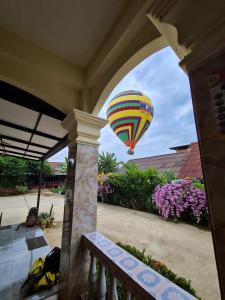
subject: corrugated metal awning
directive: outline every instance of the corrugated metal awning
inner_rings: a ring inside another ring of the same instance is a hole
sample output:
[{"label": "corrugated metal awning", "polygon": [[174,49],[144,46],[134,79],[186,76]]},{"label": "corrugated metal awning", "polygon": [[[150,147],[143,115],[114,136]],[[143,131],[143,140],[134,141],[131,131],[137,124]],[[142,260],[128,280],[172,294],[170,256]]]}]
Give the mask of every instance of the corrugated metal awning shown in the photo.
[{"label": "corrugated metal awning", "polygon": [[29,93],[7,83],[0,81],[0,155],[5,155],[12,156],[34,160],[39,160],[46,159],[58,152],[67,145],[67,133],[60,124],[65,117],[65,114],[47,103]]}]

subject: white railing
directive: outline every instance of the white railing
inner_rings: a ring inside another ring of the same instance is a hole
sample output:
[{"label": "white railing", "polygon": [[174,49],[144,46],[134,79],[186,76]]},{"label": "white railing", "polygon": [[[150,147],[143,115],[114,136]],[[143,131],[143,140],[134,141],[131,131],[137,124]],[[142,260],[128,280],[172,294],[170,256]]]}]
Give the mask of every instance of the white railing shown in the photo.
[{"label": "white railing", "polygon": [[118,300],[118,281],[120,282],[120,286],[122,285],[124,292],[123,299],[128,300],[134,299],[139,300],[151,299],[170,300],[192,300],[196,298],[171,282],[124,250],[100,233],[98,231],[83,235],[83,242],[90,252],[89,289],[89,295],[88,299],[106,300]]}]

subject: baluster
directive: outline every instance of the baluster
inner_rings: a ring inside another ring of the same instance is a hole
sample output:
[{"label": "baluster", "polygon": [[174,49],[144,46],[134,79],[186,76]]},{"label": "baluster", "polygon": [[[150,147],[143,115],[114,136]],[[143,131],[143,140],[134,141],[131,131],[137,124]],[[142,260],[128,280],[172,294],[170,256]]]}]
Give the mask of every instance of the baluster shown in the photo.
[{"label": "baluster", "polygon": [[109,295],[109,300],[118,300],[117,285],[116,279],[114,275],[110,274],[110,280]]},{"label": "baluster", "polygon": [[106,300],[106,295],[107,289],[106,285],[105,268],[101,263],[100,265],[99,273],[98,284],[98,300]]},{"label": "baluster", "polygon": [[125,300],[131,300],[131,295],[130,291],[126,290],[125,293]]},{"label": "baluster", "polygon": [[90,253],[91,258],[89,274],[88,281],[89,279],[89,291],[90,299],[96,299],[97,291],[97,276],[96,263],[96,259],[93,254],[94,253]]}]

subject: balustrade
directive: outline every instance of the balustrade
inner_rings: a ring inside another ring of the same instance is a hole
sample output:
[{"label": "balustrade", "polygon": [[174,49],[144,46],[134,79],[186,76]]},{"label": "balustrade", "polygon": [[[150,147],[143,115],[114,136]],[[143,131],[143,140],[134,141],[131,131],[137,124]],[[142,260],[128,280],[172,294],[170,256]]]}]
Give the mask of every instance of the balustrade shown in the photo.
[{"label": "balustrade", "polygon": [[[192,300],[197,299],[143,263],[108,239],[98,231],[83,235],[83,242],[90,252],[89,289],[89,295],[88,299],[96,300],[116,300],[120,299],[129,300],[143,300],[147,299],[174,300]],[[117,295],[120,291],[120,297]]]}]

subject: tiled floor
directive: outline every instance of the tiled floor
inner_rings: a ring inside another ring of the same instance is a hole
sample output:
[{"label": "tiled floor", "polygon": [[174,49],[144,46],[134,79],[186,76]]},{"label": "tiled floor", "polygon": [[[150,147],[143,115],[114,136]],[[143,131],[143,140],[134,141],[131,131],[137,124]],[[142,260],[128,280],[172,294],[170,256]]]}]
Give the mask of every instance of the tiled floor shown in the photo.
[{"label": "tiled floor", "polygon": [[[26,278],[30,270],[35,259],[39,257],[46,256],[50,251],[49,246],[40,247],[33,250],[29,252],[27,245],[27,240],[33,238],[43,236],[43,234],[40,228],[28,228],[20,227],[18,231],[16,231],[18,225],[12,225],[9,229],[0,230],[0,300],[14,300],[21,299],[20,294],[20,289],[22,284]],[[42,292],[42,294],[34,296],[30,299],[43,299],[47,297]]]}]

